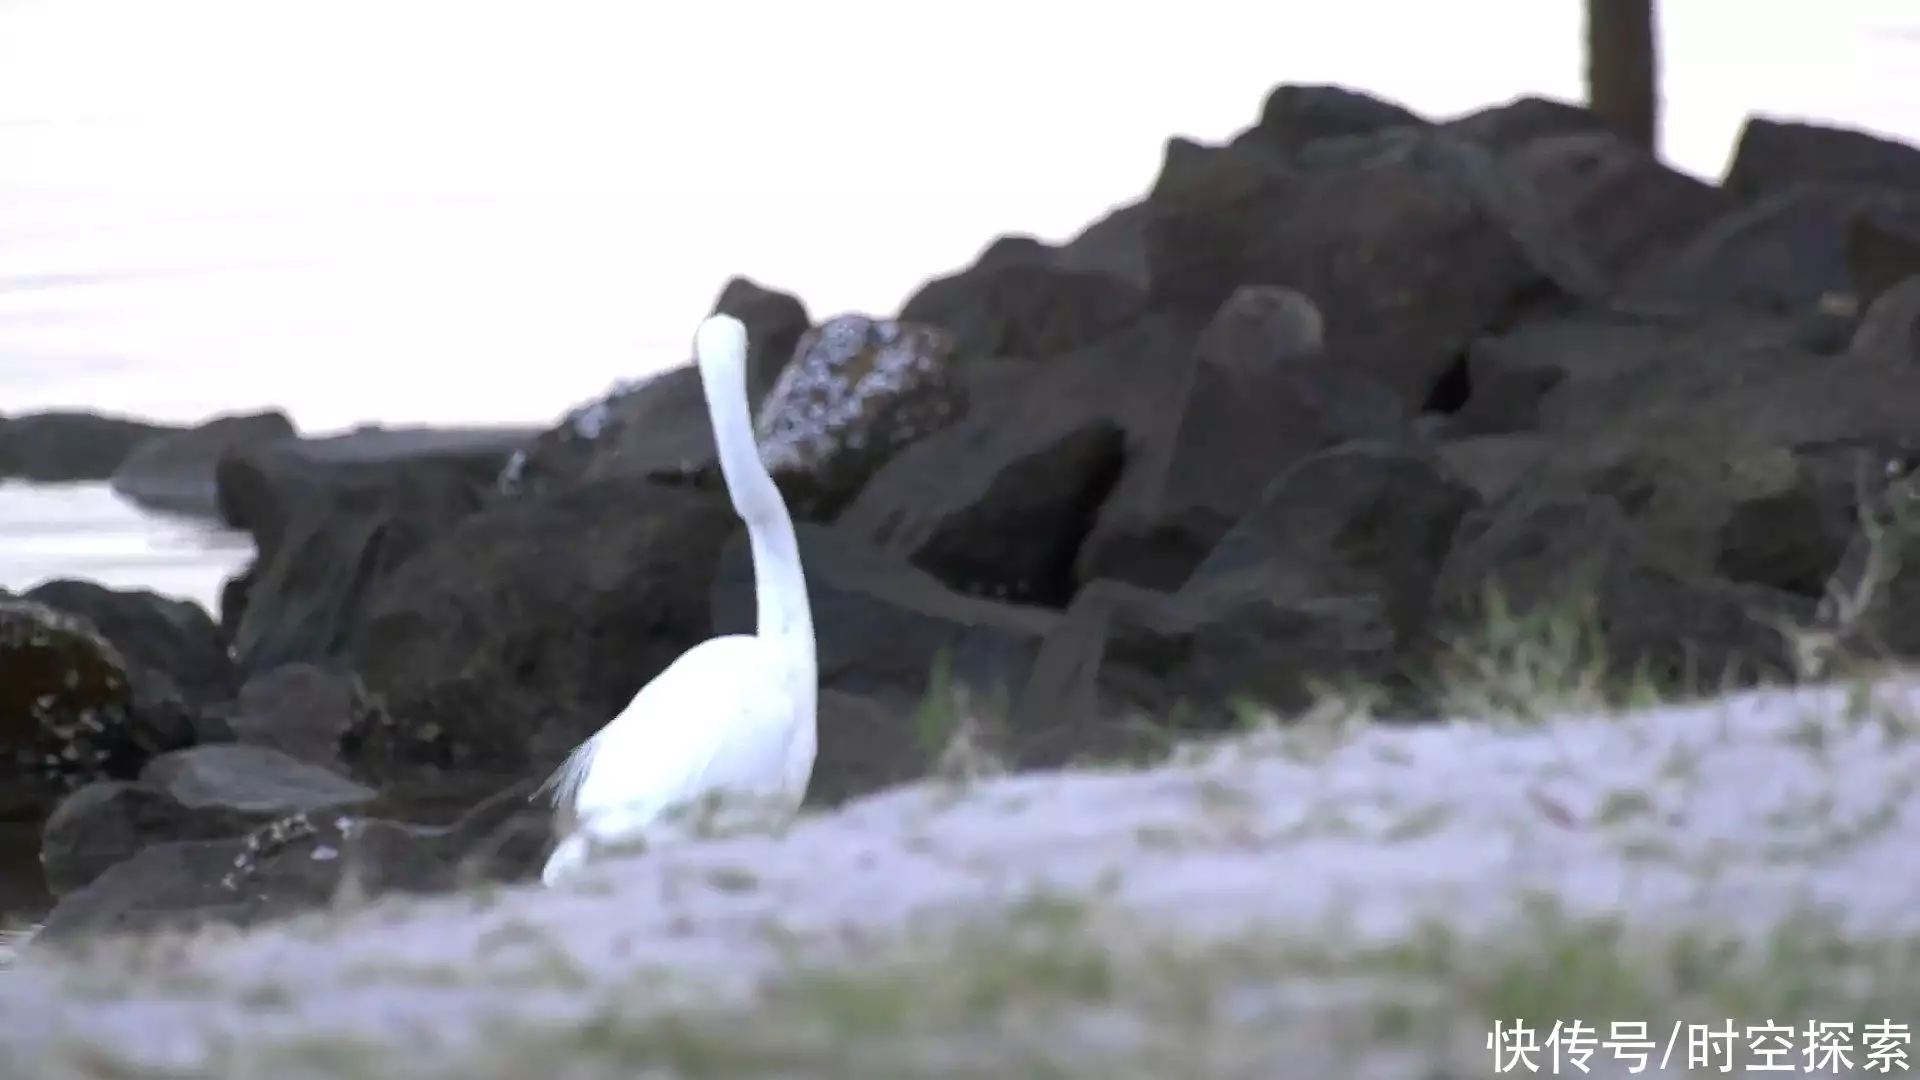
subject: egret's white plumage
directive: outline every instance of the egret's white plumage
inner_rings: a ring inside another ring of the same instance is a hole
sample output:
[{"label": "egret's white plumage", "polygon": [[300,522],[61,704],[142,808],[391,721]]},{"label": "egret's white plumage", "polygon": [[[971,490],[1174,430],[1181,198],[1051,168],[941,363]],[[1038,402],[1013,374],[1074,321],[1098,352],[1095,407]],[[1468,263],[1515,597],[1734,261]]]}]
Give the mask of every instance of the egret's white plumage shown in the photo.
[{"label": "egret's white plumage", "polygon": [[747,334],[740,321],[719,314],[703,322],[696,336],[697,362],[712,421],[721,469],[735,510],[745,523],[751,548],[758,604],[756,634],[719,636],[690,649],[639,691],[624,711],[571,754],[543,788],[552,793],[562,837],[541,874],[546,885],[556,885],[606,847],[659,844],[700,831],[783,824],[800,808],[816,755],[817,666],[810,608],[791,517],[762,460],[749,414],[747,391]]}]

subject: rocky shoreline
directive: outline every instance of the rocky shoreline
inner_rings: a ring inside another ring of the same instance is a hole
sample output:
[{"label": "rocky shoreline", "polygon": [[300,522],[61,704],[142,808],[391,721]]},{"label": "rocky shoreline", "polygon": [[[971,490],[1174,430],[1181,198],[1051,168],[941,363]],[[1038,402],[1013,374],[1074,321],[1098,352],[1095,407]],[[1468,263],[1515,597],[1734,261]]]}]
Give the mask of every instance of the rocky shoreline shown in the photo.
[{"label": "rocky shoreline", "polygon": [[[1532,98],[1437,122],[1351,89],[1280,86],[1250,128],[1220,147],[1171,139],[1154,188],[1062,247],[1006,236],[890,313],[810,314],[800,299],[739,277],[715,301],[749,326],[764,451],[797,517],[821,641],[821,756],[811,797],[820,813],[966,764],[1019,773],[1158,761],[1172,746],[1353,701],[1380,719],[1510,716],[1572,701],[1591,709],[1841,676],[1920,653],[1909,477],[1920,455],[1920,150],[1857,132],[1753,118],[1721,183],[1681,175],[1608,133],[1580,107]],[[257,554],[212,612],[149,594],[57,581],[0,602],[0,826],[40,829],[39,872],[57,902],[32,953],[114,932],[262,925],[371,895],[520,886],[549,840],[528,786],[680,652],[752,618],[745,542],[721,491],[695,373],[680,367],[581,406],[548,430],[378,431],[305,439],[277,412],[164,431],[95,416],[0,417],[0,477],[111,480],[127,497],[246,531]]]}]

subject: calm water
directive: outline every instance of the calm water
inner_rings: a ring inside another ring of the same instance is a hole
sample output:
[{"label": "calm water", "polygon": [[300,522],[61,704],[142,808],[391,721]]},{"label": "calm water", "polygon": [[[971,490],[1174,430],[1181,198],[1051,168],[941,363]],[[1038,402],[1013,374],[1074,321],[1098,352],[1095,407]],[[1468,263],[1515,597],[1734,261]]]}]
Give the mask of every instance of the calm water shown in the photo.
[{"label": "calm water", "polygon": [[[1379,0],[1307,5],[1187,0],[1176,23],[1151,6],[1087,15],[1075,5],[1009,4],[940,19],[848,0],[718,9],[576,2],[458,5],[442,0],[341,0],[322,6],[139,0],[0,0],[0,411],[86,406],[185,421],[236,407],[284,406],[309,430],[356,423],[527,421],[549,417],[614,381],[680,360],[688,332],[726,276],[739,271],[801,294],[815,312],[892,308],[921,278],[967,260],[992,234],[1013,229],[1059,239],[1149,183],[1167,133],[1219,139],[1247,123],[1272,82],[1349,82],[1442,114],[1526,93],[1578,96],[1578,0],[1461,0],[1442,6]],[[1828,118],[1920,139],[1920,13],[1904,0],[1829,0],[1815,8],[1669,0],[1665,32],[1668,154],[1686,169],[1717,174],[1745,111]],[[0,586],[73,573],[210,600],[246,545],[177,523],[140,517],[97,489],[62,492],[0,486]]]}]

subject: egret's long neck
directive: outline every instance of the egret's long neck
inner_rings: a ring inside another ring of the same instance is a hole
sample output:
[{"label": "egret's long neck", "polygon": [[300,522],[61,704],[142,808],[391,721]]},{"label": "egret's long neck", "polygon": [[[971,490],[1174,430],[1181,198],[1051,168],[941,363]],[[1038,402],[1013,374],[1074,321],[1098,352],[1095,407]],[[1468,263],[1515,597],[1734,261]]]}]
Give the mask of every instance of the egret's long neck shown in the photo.
[{"label": "egret's long neck", "polygon": [[778,639],[806,663],[808,679],[813,679],[814,637],[808,597],[792,521],[782,496],[761,459],[749,414],[744,362],[702,366],[703,385],[708,400],[719,460],[733,506],[745,523],[751,547],[757,595],[757,634]]}]

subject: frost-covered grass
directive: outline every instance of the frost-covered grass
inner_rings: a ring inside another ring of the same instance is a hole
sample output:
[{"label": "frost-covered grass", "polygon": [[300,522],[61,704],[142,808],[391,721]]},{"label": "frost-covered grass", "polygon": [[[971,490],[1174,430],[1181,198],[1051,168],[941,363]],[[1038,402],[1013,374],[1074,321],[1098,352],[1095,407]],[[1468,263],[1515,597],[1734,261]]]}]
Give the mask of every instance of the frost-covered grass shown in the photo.
[{"label": "frost-covered grass", "polygon": [[[1493,1022],[1580,1023],[1605,1040],[1616,1022],[1648,1024],[1654,1074],[1677,1021],[1738,1027],[1736,1069],[1753,1065],[1746,1026],[1852,1023],[1853,1068],[1864,1064],[1869,1024],[1920,1022],[1920,680],[1897,675],[1875,683],[1754,692],[1692,705],[1400,728],[1354,722],[1337,711],[1180,752],[1159,766],[936,781],[874,797],[797,825],[787,837],[720,840],[608,864],[578,891],[508,890],[315,915],[265,930],[103,945],[73,957],[32,955],[0,979],[0,1075],[148,1077],[1028,1077],[1491,1076]],[[1601,1048],[1588,1063],[1597,1075],[1624,1075],[1628,1062]],[[1684,1072],[1684,1037],[1666,1073]]]},{"label": "frost-covered grass", "polygon": [[[458,1050],[439,1052],[398,1045],[390,1032],[288,1034],[228,1042],[193,1071],[176,1071],[70,1047],[67,1069],[34,1075],[433,1078],[609,1077],[1139,1077],[1475,1077],[1496,1071],[1488,1034],[1522,1023],[1541,1037],[1578,1019],[1593,1036],[1588,1066],[1600,1075],[1626,1075],[1632,1049],[1602,1044],[1635,1038],[1622,1024],[1645,1024],[1651,1073],[1680,1076],[1688,1049],[1675,1024],[1737,1025],[1739,1065],[1759,1060],[1746,1052],[1747,1025],[1790,1023],[1796,1054],[1809,1023],[1851,1024],[1854,1067],[1865,1064],[1873,1031],[1890,1017],[1908,1024],[1920,985],[1913,941],[1852,943],[1812,916],[1753,941],[1714,931],[1636,932],[1619,921],[1571,919],[1548,900],[1535,902],[1494,940],[1469,940],[1435,920],[1401,943],[1351,949],[1286,926],[1250,926],[1216,939],[1191,939],[1087,899],[1035,898],[945,929],[867,946],[851,961],[794,964],[767,978],[749,998],[689,1003],[689,986],[662,995],[673,974],[640,970],[605,983],[565,965],[498,978],[487,1030]],[[426,992],[475,977],[466,970],[420,970],[379,979],[378,993]],[[527,993],[591,994],[592,1004],[563,1019],[522,1014],[513,999]],[[228,1008],[272,1015],[276,996],[257,992]],[[1550,1045],[1533,1058],[1549,1065]]]}]

